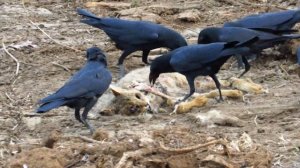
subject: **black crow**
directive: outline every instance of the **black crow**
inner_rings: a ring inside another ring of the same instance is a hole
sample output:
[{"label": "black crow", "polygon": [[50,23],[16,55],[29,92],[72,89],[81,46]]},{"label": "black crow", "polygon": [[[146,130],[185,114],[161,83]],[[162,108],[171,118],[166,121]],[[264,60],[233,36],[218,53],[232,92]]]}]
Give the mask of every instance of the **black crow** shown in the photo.
[{"label": "black crow", "polygon": [[118,64],[120,68],[120,75],[122,78],[125,74],[125,68],[123,64],[125,58],[130,54],[136,51],[143,51],[142,60],[144,63],[148,64],[147,58],[150,50],[157,48],[164,47],[168,48],[172,50],[187,45],[186,41],[180,34],[175,31],[160,25],[145,21],[134,21],[124,20],[116,18],[100,18],[86,10],[82,9],[77,9],[77,13],[83,16],[81,22],[103,30],[115,43],[117,48],[124,51],[123,52],[118,61]]},{"label": "black crow", "polygon": [[[110,71],[107,68],[106,56],[100,49],[96,47],[92,47],[87,50],[87,62],[84,67],[79,70],[69,81],[64,84],[64,86],[54,93],[39,101],[40,106],[37,110],[38,113],[43,113],[55,108],[62,106],[67,106],[75,109],[75,118],[80,122],[81,122],[90,129],[92,134],[94,130],[93,127],[86,121],[88,113],[91,109],[96,103],[98,99],[108,88],[111,82],[112,78]],[[84,108],[82,115],[80,116],[80,108]]]},{"label": "black crow", "polygon": [[198,76],[204,76],[208,75],[213,79],[219,91],[220,96],[219,100],[223,100],[220,88],[220,84],[216,76],[221,67],[226,61],[231,56],[235,54],[241,54],[248,53],[249,49],[246,47],[244,47],[257,40],[257,37],[243,43],[234,42],[226,43],[221,42],[219,43],[214,43],[203,45],[192,45],[179,48],[155,59],[151,64],[150,68],[149,81],[152,86],[161,73],[178,72],[186,76],[190,88],[190,92],[181,100],[176,103],[184,101],[188,98],[195,92],[194,79]]},{"label": "black crow", "polygon": [[298,10],[287,10],[283,11],[266,13],[251,15],[232,22],[228,22],[224,24],[224,27],[240,27],[252,29],[274,33],[279,33],[279,34],[292,32],[296,30],[292,30],[293,26],[297,23],[300,22],[300,9],[296,9]]},{"label": "black crow", "polygon": [[[250,45],[251,51],[250,55],[254,55],[258,54],[264,49],[272,47],[276,45],[284,42],[287,40],[300,38],[300,34],[278,35],[266,32],[253,30],[245,28],[235,27],[224,27],[220,28],[216,27],[209,27],[211,28],[206,28],[202,30],[199,34],[198,39],[198,44],[205,44],[217,42],[228,42],[237,41],[241,43],[257,37],[260,39]],[[243,59],[243,62],[247,61],[247,59]],[[243,65],[241,64],[243,63],[239,62],[239,66]],[[246,73],[249,69],[245,69],[247,70],[242,75]],[[251,68],[249,67],[251,66],[247,67],[245,64],[245,68]]]}]

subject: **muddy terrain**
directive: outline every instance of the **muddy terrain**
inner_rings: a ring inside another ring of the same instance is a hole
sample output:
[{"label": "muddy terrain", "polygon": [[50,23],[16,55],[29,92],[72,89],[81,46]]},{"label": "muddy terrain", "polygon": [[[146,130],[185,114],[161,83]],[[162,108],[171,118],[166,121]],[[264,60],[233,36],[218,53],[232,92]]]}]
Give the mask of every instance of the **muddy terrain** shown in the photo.
[{"label": "muddy terrain", "polygon": [[[134,167],[139,168],[146,167],[177,168],[212,167],[300,167],[300,73],[294,54],[297,42],[290,43],[264,52],[262,57],[252,62],[252,69],[245,76],[265,88],[267,92],[260,94],[246,94],[243,100],[228,99],[220,103],[215,100],[204,107],[192,109],[189,113],[169,115],[172,111],[127,116],[118,114],[108,116],[100,115],[100,110],[94,109],[89,115],[90,121],[97,129],[93,136],[89,134],[89,130],[80,123],[75,120],[73,110],[63,107],[41,115],[34,113],[37,101],[59,88],[75,72],[85,63],[85,48],[96,45],[107,53],[109,68],[113,74],[114,82],[117,81],[118,74],[117,59],[121,53],[103,31],[90,27],[79,22],[80,18],[74,10],[78,7],[86,8],[100,16],[114,16],[126,19],[147,20],[166,25],[183,34],[190,44],[195,43],[200,29],[209,26],[218,26],[227,21],[254,13],[297,8],[300,4],[299,0],[249,0],[218,0],[196,1],[167,0],[159,1],[134,0],[102,1],[98,4],[85,1],[49,1],[43,0],[39,1],[23,0],[23,2],[0,0],[0,34],[1,38],[0,63],[0,167],[25,168],[69,168],[74,167],[87,168]],[[144,66],[137,51],[125,61],[126,70],[129,71]],[[241,124],[219,123],[209,124],[209,120],[217,115],[224,116],[234,116]],[[235,66],[234,60],[229,60],[229,64],[220,71],[220,76],[236,76],[239,72]],[[206,115],[205,121],[199,116]],[[199,83],[204,78],[200,76]]]}]

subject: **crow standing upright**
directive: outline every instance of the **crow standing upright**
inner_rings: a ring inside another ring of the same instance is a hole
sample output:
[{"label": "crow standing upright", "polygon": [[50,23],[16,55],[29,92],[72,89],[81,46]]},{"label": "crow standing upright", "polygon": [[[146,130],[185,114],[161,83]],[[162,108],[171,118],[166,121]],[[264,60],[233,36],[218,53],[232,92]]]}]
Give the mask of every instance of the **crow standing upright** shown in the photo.
[{"label": "crow standing upright", "polygon": [[[251,48],[250,52],[248,56],[255,55],[259,54],[263,49],[269,48],[282,43],[288,40],[300,38],[300,35],[298,34],[278,35],[271,33],[260,31],[253,30],[245,28],[235,27],[223,27],[221,28],[215,27],[204,28],[199,34],[198,39],[198,44],[205,44],[217,42],[230,42],[237,41],[241,43],[242,43],[249,40],[255,38],[253,37],[257,37],[260,39],[248,46]],[[245,67],[245,71],[241,76],[245,74],[250,68],[250,66],[247,61],[247,59],[243,59],[244,61]],[[239,66],[243,63],[239,62]]]},{"label": "crow standing upright", "polygon": [[160,25],[149,22],[143,21],[134,21],[124,20],[116,18],[100,18],[86,10],[82,9],[77,9],[77,13],[83,16],[81,22],[103,30],[115,43],[117,48],[123,51],[123,52],[118,61],[118,64],[120,68],[120,77],[123,77],[125,74],[125,68],[123,64],[125,58],[130,54],[136,51],[143,51],[142,60],[144,63],[148,64],[147,58],[150,50],[157,48],[164,47],[168,48],[172,50],[187,45],[186,41],[180,34],[175,31]]},{"label": "crow standing upright", "polygon": [[258,14],[247,16],[238,20],[232,22],[228,22],[224,24],[224,27],[240,27],[257,30],[280,34],[285,33],[293,32],[292,27],[293,29],[294,25],[300,22],[300,9],[296,9],[298,10],[288,10],[276,12],[273,12]]},{"label": "crow standing upright", "polygon": [[157,58],[152,62],[150,67],[149,82],[153,85],[161,73],[176,72],[183,74],[186,78],[188,82],[190,88],[190,92],[181,100],[177,102],[184,101],[190,97],[195,91],[194,79],[198,76],[210,76],[214,81],[219,91],[220,96],[219,100],[223,100],[220,88],[221,86],[218,80],[216,75],[222,66],[226,61],[229,57],[235,54],[241,54],[248,53],[249,49],[246,46],[250,43],[252,43],[258,39],[256,37],[252,39],[243,43],[234,42],[226,43],[221,42],[219,43],[214,43],[203,45],[192,45],[179,48],[175,50]]},{"label": "crow standing upright", "polygon": [[[100,49],[96,47],[92,47],[87,50],[87,62],[84,67],[79,70],[64,86],[54,93],[43,99],[39,101],[40,106],[37,110],[38,113],[43,113],[55,108],[62,106],[67,106],[75,109],[75,118],[80,122],[81,122],[90,129],[92,134],[94,130],[93,127],[86,121],[88,113],[91,109],[96,103],[98,99],[108,88],[111,82],[112,78],[111,74],[107,68],[106,56],[104,54]],[[80,108],[84,108],[82,115],[80,117]]]}]

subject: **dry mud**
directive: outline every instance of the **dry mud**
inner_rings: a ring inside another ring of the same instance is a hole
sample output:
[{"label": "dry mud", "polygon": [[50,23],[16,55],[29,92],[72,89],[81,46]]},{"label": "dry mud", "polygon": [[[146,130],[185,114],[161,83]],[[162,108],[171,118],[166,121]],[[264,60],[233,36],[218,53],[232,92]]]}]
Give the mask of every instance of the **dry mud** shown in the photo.
[{"label": "dry mud", "polygon": [[[38,1],[24,0],[24,7],[20,1],[2,1],[0,3],[0,33],[2,40],[7,49],[20,63],[19,72],[16,76],[16,62],[0,48],[0,160],[0,167],[58,168],[63,167],[99,168],[120,167],[156,167],[169,168],[216,167],[300,167],[300,90],[300,80],[294,65],[295,57],[289,46],[283,48],[283,53],[273,50],[265,52],[264,57],[251,63],[253,69],[245,76],[269,89],[267,94],[249,95],[245,97],[246,101],[229,100],[201,108],[193,109],[190,113],[171,115],[167,112],[154,114],[150,117],[117,115],[109,116],[101,116],[91,113],[91,122],[98,130],[93,136],[89,135],[89,131],[75,120],[72,109],[60,108],[43,115],[33,115],[38,100],[60,87],[70,75],[80,68],[84,61],[84,50],[94,44],[100,47],[108,54],[109,68],[113,73],[114,81],[118,75],[116,61],[120,53],[109,39],[103,32],[80,23],[75,11],[76,7],[85,7],[87,1]],[[88,7],[98,15],[107,16],[118,16],[122,18],[151,20],[171,27],[184,34],[187,39],[195,39],[200,28],[219,25],[226,21],[253,13],[292,8],[300,5],[298,1],[284,1],[274,0],[269,2],[262,0],[253,0],[249,1],[239,0],[234,1],[229,0],[187,1],[172,0],[157,1],[130,0],[126,1],[104,1],[115,5],[103,7]],[[218,110],[223,113],[236,117],[243,121],[243,125],[218,125],[208,126],[198,121],[197,114],[206,113],[211,110]],[[125,63],[128,71],[144,66],[139,57],[131,56]],[[223,141],[197,149],[184,149],[218,140]],[[236,68],[231,68],[219,72],[235,75]],[[39,28],[45,31],[52,39],[43,33]]]}]

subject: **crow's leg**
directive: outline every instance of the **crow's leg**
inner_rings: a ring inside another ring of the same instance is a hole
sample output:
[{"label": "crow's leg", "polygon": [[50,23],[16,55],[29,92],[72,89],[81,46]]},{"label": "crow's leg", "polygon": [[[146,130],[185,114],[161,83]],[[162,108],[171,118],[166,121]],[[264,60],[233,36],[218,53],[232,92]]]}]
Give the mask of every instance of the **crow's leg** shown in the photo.
[{"label": "crow's leg", "polygon": [[245,68],[244,72],[240,75],[239,74],[239,78],[243,76],[245,74],[250,70],[250,65],[246,57],[244,56],[242,56],[242,60],[245,66]]},{"label": "crow's leg", "polygon": [[242,57],[241,55],[235,55],[236,61],[237,59],[238,69],[242,69],[244,66],[243,62]]},{"label": "crow's leg", "polygon": [[222,96],[221,89],[221,85],[215,74],[209,76],[214,80],[214,81],[217,88],[219,92],[219,97],[220,95],[219,101],[224,101]]},{"label": "crow's leg", "polygon": [[80,121],[79,122],[83,123],[80,117],[80,108],[76,107],[75,110],[75,116],[76,120]]},{"label": "crow's leg", "polygon": [[178,100],[175,104],[175,105],[186,100],[191,96],[192,96],[195,91],[194,79],[196,78],[193,77],[186,77],[187,80],[190,88],[190,90],[189,94],[186,95],[182,100]]},{"label": "crow's leg", "polygon": [[120,77],[121,78],[125,76],[125,69],[124,64],[123,64],[126,57],[133,52],[135,51],[132,50],[127,50],[123,51],[123,52],[118,61],[119,71],[120,69],[120,75],[119,73]]},{"label": "crow's leg", "polygon": [[82,118],[81,119],[82,121],[85,125],[90,131],[92,135],[94,131],[94,129],[87,121],[87,117],[88,113],[91,109],[96,103],[97,102],[97,98],[95,97],[93,97],[86,105],[82,114]]},{"label": "crow's leg", "polygon": [[142,61],[146,64],[148,65],[149,64],[148,61],[148,57],[150,50],[143,50]]},{"label": "crow's leg", "polygon": [[119,66],[119,72],[120,70],[119,75],[119,79],[123,78],[125,75],[125,66],[122,64],[117,65]]}]

